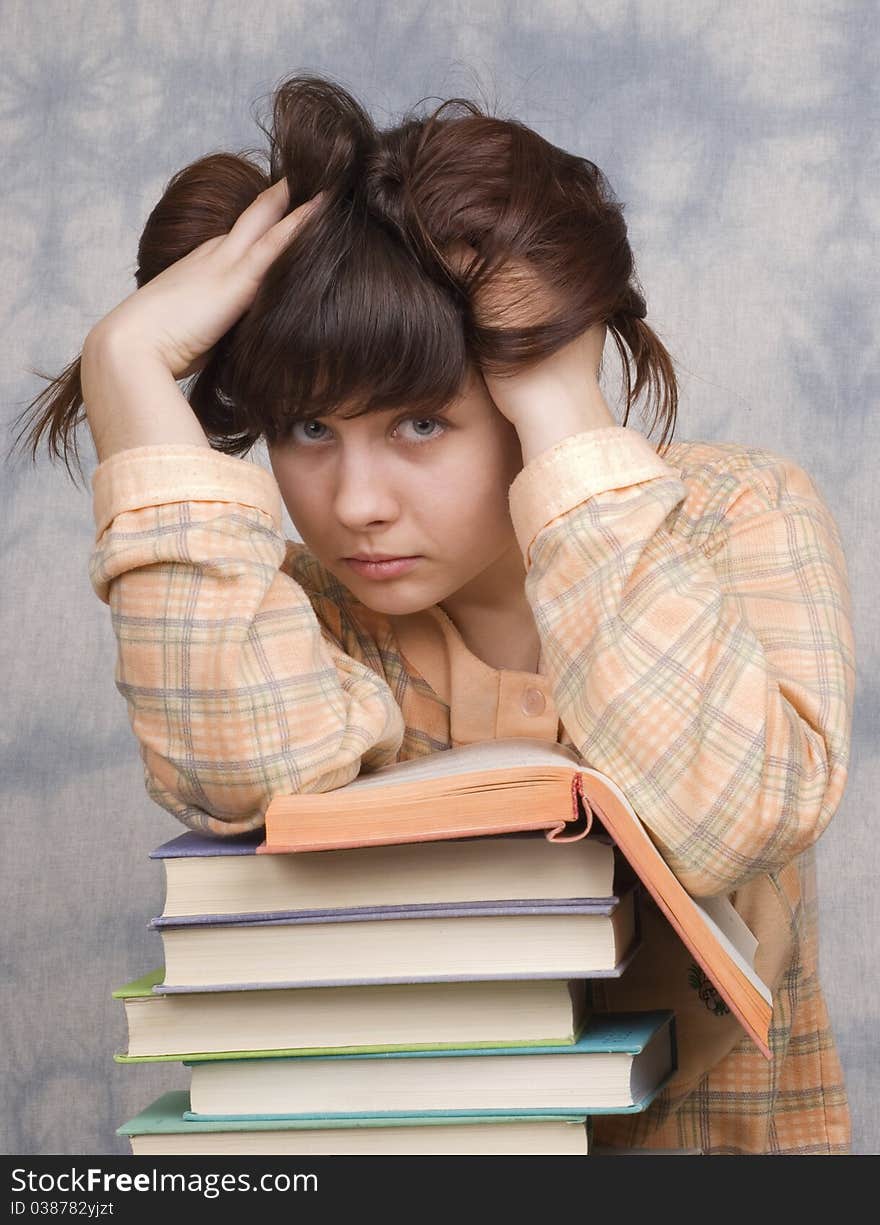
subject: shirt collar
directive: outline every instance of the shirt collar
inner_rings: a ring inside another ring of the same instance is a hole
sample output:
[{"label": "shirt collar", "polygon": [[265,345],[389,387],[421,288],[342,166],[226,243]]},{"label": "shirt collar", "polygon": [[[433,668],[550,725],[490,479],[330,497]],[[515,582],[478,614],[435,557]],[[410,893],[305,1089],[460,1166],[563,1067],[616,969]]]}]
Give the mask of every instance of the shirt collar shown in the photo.
[{"label": "shirt collar", "polygon": [[400,651],[449,708],[452,746],[499,738],[526,737],[556,742],[559,738],[559,718],[548,678],[540,673],[494,668],[472,653],[447,614],[435,605],[417,613],[390,617]]}]

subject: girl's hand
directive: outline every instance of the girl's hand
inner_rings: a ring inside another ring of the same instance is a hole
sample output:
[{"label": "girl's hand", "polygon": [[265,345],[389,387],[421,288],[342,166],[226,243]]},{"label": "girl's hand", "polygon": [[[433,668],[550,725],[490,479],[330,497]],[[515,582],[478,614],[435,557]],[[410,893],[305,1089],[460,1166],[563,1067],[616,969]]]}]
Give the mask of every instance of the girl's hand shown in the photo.
[{"label": "girl's hand", "polygon": [[[599,386],[599,370],[608,327],[598,322],[556,352],[509,375],[491,375],[483,369],[483,381],[499,412],[517,429],[524,463],[570,435],[617,424]],[[556,307],[548,291],[525,260],[510,261],[488,287],[478,288],[471,307],[477,322],[486,327],[529,327],[553,317]],[[471,246],[460,242],[449,252],[452,265],[461,272],[476,253]]]},{"label": "girl's hand", "polygon": [[174,263],[122,301],[90,330],[87,345],[110,335],[129,338],[133,349],[156,356],[177,380],[189,376],[205,366],[213,346],[252,305],[265,272],[320,203],[322,192],[287,214],[289,192],[286,179],[281,179],[259,194],[238,218],[227,234],[211,238]]},{"label": "girl's hand", "polygon": [[485,384],[497,408],[517,429],[521,437],[539,432],[542,424],[550,425],[553,417],[573,413],[572,420],[580,424],[583,430],[616,424],[599,388],[598,371],[607,331],[605,323],[592,326],[551,355],[511,375],[493,376],[483,372]]},{"label": "girl's hand", "polygon": [[[599,388],[599,368],[607,332],[605,322],[593,325],[551,355],[508,376],[493,376],[482,370],[483,380],[498,410],[518,429],[525,459],[570,434],[617,424]],[[491,285],[476,290],[472,307],[477,324],[497,328],[531,327],[552,317],[556,307],[534,270],[523,260],[510,261]],[[460,243],[453,248],[451,260],[460,271],[476,253],[470,246]]]}]

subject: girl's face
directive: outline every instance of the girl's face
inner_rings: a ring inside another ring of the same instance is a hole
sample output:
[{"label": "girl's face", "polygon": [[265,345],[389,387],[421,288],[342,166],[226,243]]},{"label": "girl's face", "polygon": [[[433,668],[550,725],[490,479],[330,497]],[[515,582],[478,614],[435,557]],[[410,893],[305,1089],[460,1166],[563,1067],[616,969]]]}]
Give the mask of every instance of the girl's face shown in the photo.
[{"label": "girl's face", "polygon": [[[292,520],[309,550],[359,601],[374,610],[397,616],[425,609],[456,594],[483,606],[506,599],[512,578],[522,584],[523,564],[508,511],[508,488],[523,464],[516,428],[497,410],[478,371],[473,366],[463,394],[436,417],[412,417],[399,408],[347,419],[338,414],[294,425],[291,435],[269,449],[271,465]],[[401,573],[365,574],[352,567],[347,559],[360,555],[417,559]]]}]

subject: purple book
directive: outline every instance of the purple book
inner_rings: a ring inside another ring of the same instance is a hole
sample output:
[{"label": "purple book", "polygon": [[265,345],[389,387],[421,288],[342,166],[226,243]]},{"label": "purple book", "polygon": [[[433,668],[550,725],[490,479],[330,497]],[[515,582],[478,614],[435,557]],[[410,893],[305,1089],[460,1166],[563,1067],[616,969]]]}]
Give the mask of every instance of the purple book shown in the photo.
[{"label": "purple book", "polygon": [[562,979],[620,977],[641,946],[640,889],[634,884],[615,897],[603,899],[506,902],[408,907],[364,907],[323,912],[293,912],[265,917],[246,915],[152,919],[151,926],[163,938],[167,981],[152,987],[157,994],[328,986],[532,978]]},{"label": "purple book", "polygon": [[177,858],[223,854],[228,855],[251,855],[264,839],[265,829],[261,828],[248,833],[226,837],[207,835],[189,830],[165,842],[150,852],[149,857],[153,859]]},{"label": "purple book", "polygon": [[336,850],[310,855],[258,855],[262,831],[222,839],[189,831],[157,847],[149,856],[163,863],[166,876],[166,897],[162,915],[152,921],[155,928],[273,921],[326,922],[408,916],[413,917],[467,914],[508,912],[535,913],[538,906],[548,913],[579,907],[598,914],[610,913],[620,900],[613,844],[605,837],[558,845],[549,844],[541,832]]},{"label": "purple book", "polygon": [[[189,830],[163,843],[148,854],[150,858],[158,859],[216,855],[252,855],[264,840],[266,828],[262,827],[257,830],[233,836],[221,836],[202,834],[193,830]],[[519,831],[490,837],[541,843],[546,841],[543,831]],[[605,833],[594,832],[589,835],[590,841],[613,845],[613,840]],[[460,843],[464,842],[485,845],[487,841],[486,835],[451,840]],[[360,848],[367,851],[372,848]]]},{"label": "purple book", "polygon": [[614,895],[601,899],[513,899],[501,901],[469,902],[465,904],[432,903],[392,906],[370,906],[224,914],[205,914],[181,916],[158,916],[151,919],[149,925],[153,929],[167,928],[244,925],[259,926],[278,924],[373,921],[404,918],[449,918],[465,916],[527,914],[584,914],[611,915],[619,903],[621,897]]}]

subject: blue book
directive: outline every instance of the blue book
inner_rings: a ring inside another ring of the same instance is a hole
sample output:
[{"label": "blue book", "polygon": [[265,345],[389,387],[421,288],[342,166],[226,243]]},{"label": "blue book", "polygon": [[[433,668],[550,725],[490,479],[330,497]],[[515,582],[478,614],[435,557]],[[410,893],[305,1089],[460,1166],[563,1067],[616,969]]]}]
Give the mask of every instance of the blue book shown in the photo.
[{"label": "blue book", "polygon": [[472,1112],[466,1116],[387,1115],[383,1116],[298,1117],[275,1120],[217,1120],[197,1121],[187,1118],[190,1102],[187,1091],[169,1091],[116,1130],[117,1134],[127,1136],[134,1155],[224,1155],[247,1154],[274,1155],[386,1155],[409,1154],[442,1155],[494,1154],[505,1155],[588,1155],[591,1123],[583,1114],[569,1113],[536,1117],[525,1114],[494,1115]]},{"label": "blue book", "polygon": [[262,1120],[308,1116],[345,1117],[415,1114],[432,1117],[496,1114],[629,1113],[644,1110],[677,1069],[677,1054],[674,1013],[668,1009],[645,1012],[594,1014],[574,1045],[431,1051],[397,1051],[381,1053],[215,1061],[191,1064],[191,1105],[184,1117],[195,1120],[232,1118]]}]

